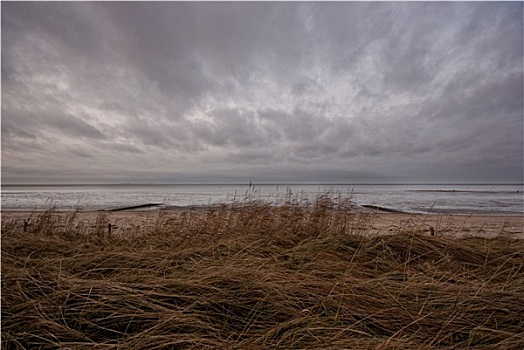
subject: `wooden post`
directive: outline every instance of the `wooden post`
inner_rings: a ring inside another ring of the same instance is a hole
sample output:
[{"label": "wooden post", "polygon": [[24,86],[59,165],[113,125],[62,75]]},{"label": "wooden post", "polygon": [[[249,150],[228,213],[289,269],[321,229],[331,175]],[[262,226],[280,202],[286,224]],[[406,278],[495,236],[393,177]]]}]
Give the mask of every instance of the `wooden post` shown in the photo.
[{"label": "wooden post", "polygon": [[28,222],[25,218],[24,220],[24,227],[23,231],[24,233],[27,232],[28,224]]},{"label": "wooden post", "polygon": [[435,236],[435,232],[433,227],[430,227],[430,232],[431,236]]},{"label": "wooden post", "polygon": [[111,233],[112,226],[110,222],[108,225],[108,234],[112,234]]}]

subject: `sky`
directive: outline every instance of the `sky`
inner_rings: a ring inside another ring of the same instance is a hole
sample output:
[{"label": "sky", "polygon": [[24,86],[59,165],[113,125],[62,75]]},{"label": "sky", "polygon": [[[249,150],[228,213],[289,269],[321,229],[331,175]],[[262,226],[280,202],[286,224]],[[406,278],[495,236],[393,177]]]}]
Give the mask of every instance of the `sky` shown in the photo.
[{"label": "sky", "polygon": [[1,2],[1,157],[2,183],[186,183],[190,182],[283,183],[523,183],[523,135],[523,2],[63,2]]}]

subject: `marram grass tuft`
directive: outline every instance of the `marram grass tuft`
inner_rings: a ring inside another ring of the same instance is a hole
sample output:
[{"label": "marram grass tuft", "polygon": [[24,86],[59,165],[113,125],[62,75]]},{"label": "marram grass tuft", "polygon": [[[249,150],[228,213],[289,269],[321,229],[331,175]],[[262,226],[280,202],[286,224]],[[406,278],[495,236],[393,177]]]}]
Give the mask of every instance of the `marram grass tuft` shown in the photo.
[{"label": "marram grass tuft", "polygon": [[108,235],[104,216],[100,215],[96,228],[58,224],[53,210],[33,216],[33,228],[26,233],[21,227],[2,223],[2,349],[400,349],[464,348],[481,349],[524,349],[524,242],[500,237],[495,239],[473,238],[455,239],[429,236],[414,232],[401,232],[394,235],[367,235],[366,230],[372,214],[354,213],[346,202],[326,196],[311,207],[291,203],[273,206],[258,202],[244,202],[204,212],[184,211],[173,217],[160,212],[152,225],[135,232]]}]

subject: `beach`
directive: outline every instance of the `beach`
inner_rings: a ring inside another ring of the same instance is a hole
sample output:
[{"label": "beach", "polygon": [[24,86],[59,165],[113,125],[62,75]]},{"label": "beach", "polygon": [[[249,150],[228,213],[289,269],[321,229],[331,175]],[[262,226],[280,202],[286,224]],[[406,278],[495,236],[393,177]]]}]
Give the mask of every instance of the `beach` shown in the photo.
[{"label": "beach", "polygon": [[[456,238],[474,236],[488,238],[500,236],[512,238],[524,239],[524,216],[516,215],[479,215],[386,213],[377,211],[355,212],[351,221],[354,226],[356,232],[370,235],[391,234],[408,231],[426,234],[432,234],[443,237]],[[66,226],[87,229],[102,225],[106,226],[111,223],[111,233],[118,234],[144,232],[156,226],[168,225],[172,222],[189,213],[200,220],[210,213],[216,212],[217,209],[206,208],[194,209],[187,208],[172,210],[156,210],[120,211],[116,212],[106,211],[52,211],[53,219],[62,227]],[[1,214],[3,224],[11,224],[22,228],[26,219],[28,223],[26,227],[29,231],[31,225],[31,219],[34,221],[45,212],[13,211],[5,211]]]}]

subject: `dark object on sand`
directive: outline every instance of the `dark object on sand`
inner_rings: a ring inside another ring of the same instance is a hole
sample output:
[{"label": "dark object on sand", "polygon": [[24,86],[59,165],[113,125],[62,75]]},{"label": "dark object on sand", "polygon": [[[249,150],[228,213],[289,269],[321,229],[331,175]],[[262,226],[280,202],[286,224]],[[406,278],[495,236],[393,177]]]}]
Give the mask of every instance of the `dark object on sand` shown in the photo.
[{"label": "dark object on sand", "polygon": [[368,208],[381,211],[396,213],[406,213],[406,212],[394,209],[387,208],[373,205],[362,205],[362,207]]},{"label": "dark object on sand", "polygon": [[138,205],[125,207],[110,209],[106,209],[106,211],[119,211],[135,209],[144,208],[155,206],[159,206],[163,204],[161,203],[148,203],[146,204]]}]

